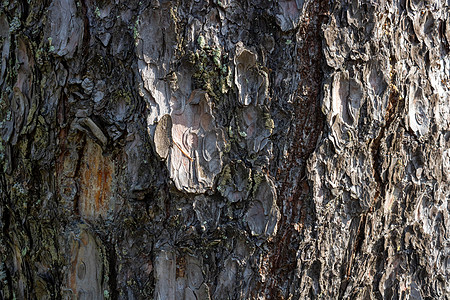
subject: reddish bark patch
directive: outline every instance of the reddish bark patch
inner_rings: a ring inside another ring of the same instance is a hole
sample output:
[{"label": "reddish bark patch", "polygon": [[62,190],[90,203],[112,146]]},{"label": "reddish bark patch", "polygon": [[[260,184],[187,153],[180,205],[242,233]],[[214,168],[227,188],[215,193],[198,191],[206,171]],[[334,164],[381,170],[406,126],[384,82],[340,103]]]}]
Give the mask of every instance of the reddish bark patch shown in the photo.
[{"label": "reddish bark patch", "polygon": [[185,277],[186,265],[186,259],[183,257],[177,257],[177,263],[176,274],[176,278]]},{"label": "reddish bark patch", "polygon": [[89,219],[94,219],[99,216],[105,217],[110,207],[111,193],[111,187],[114,171],[114,165],[112,160],[108,157],[103,156],[101,147],[90,139],[87,139],[82,158],[79,172],[80,176],[80,184],[79,211],[82,216]]}]

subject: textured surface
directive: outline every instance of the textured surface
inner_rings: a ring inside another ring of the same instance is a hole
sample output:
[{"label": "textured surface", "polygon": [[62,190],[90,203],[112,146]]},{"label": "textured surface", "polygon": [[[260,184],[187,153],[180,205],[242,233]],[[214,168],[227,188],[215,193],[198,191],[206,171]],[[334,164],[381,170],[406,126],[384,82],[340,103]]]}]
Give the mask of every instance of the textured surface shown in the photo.
[{"label": "textured surface", "polygon": [[188,0],[110,1],[81,0],[9,1],[0,3],[0,169],[0,299],[450,299],[450,229],[449,210],[450,188],[450,10],[448,1],[287,1]]}]

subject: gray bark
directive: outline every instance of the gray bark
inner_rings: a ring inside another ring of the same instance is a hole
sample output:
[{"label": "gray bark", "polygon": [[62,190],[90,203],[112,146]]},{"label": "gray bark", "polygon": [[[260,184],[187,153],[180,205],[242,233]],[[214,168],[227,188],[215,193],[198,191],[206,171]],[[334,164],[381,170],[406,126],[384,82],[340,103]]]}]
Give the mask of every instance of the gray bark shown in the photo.
[{"label": "gray bark", "polygon": [[0,299],[450,299],[449,203],[450,195],[450,53],[449,1],[286,1],[178,0],[125,1],[63,0],[29,1],[2,1],[0,13],[1,85],[0,116]]}]

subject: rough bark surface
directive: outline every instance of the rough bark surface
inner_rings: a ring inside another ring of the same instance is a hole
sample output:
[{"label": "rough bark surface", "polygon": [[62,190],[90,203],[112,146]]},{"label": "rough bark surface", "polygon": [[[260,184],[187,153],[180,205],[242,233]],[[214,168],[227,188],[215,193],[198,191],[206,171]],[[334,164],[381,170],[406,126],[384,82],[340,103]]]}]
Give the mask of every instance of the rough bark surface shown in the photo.
[{"label": "rough bark surface", "polygon": [[450,108],[450,5],[448,1],[334,1],[132,0],[128,1],[62,0],[22,1],[4,0],[0,5],[0,87],[0,299],[450,299]]}]

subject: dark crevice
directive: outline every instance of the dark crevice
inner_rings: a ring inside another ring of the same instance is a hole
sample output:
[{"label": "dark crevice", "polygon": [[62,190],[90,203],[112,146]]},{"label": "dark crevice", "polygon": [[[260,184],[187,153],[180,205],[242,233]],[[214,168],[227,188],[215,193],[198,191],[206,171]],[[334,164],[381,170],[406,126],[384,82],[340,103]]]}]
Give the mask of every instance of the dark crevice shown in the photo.
[{"label": "dark crevice", "polygon": [[[62,299],[62,294],[61,290],[63,286],[64,274],[63,276],[64,269],[62,265],[61,265],[59,261],[57,261],[53,263],[51,270],[51,280],[50,284],[53,288],[53,295],[52,295],[54,299]],[[53,230],[53,235],[55,251],[56,252],[58,259],[61,255],[61,251],[60,251],[58,242],[55,242],[58,240],[59,236],[58,232],[55,230]]]},{"label": "dark crevice", "polygon": [[386,252],[384,247],[385,241],[384,237],[380,238],[375,244],[374,251],[375,253],[379,253],[377,256],[375,264],[376,268],[376,273],[374,276],[373,284],[372,285],[372,289],[376,299],[380,299],[380,300],[384,299],[383,296],[379,290],[379,286],[382,276],[384,272],[385,263],[387,256]]},{"label": "dark crevice", "polygon": [[[89,52],[90,46],[89,48],[90,34],[90,25],[89,18],[87,14],[88,11],[87,6],[87,0],[82,0],[80,1],[81,5],[81,11],[83,19],[84,28],[82,44],[81,49],[82,54],[81,56],[87,59],[89,56]],[[88,66],[85,64],[84,68],[86,69]]]},{"label": "dark crevice", "polygon": [[5,180],[5,178],[2,174],[0,177],[0,184],[1,186],[0,193],[3,209],[4,209],[2,213],[3,215],[3,221],[2,219],[3,227],[3,234],[4,236],[8,236],[11,222],[10,207],[10,203],[11,203],[10,197],[7,197],[8,192],[7,187]]},{"label": "dark crevice", "polygon": [[347,287],[351,280],[351,273],[354,261],[355,261],[357,256],[360,252],[362,247],[365,236],[365,230],[367,215],[365,212],[360,218],[358,225],[358,227],[351,251],[349,255],[349,260],[347,263],[345,270],[345,274],[342,274],[343,279],[340,286],[339,299],[343,298],[345,292]]},{"label": "dark crevice", "polygon": [[381,128],[379,133],[377,137],[372,141],[371,146],[371,152],[373,164],[373,172],[374,178],[377,184],[377,190],[374,197],[371,208],[373,209],[377,202],[380,196],[382,200],[385,196],[385,191],[383,187],[383,181],[381,176],[382,164],[384,157],[382,156],[380,146],[382,138],[384,138],[386,130],[389,129],[393,121],[398,117],[400,112],[404,110],[405,100],[401,96],[396,86],[392,82],[390,87],[391,91],[389,95],[388,105],[386,111],[385,120],[385,125]]},{"label": "dark crevice", "polygon": [[365,235],[364,237],[366,222],[367,214],[364,214],[362,217],[360,222],[359,225],[356,238],[355,244],[353,252],[354,254],[358,254],[361,250],[364,239]]},{"label": "dark crevice", "polygon": [[341,284],[339,288],[339,295],[338,299],[342,299],[345,297],[343,297],[346,290],[350,281],[351,280],[347,277],[344,277],[342,280]]},{"label": "dark crevice", "polygon": [[[80,172],[82,160],[83,159],[85,146],[87,142],[87,137],[83,133],[82,141],[82,145],[79,147],[78,152],[78,160],[76,164],[75,173],[75,178],[79,179],[80,177]],[[74,198],[73,205],[74,215],[78,216],[80,215],[79,208],[80,192],[81,194],[80,188],[80,184],[79,180],[76,181],[77,186],[77,190],[76,194]]]},{"label": "dark crevice", "polygon": [[107,247],[108,251],[109,275],[109,282],[110,296],[112,300],[115,300],[119,298],[119,292],[117,286],[117,267],[116,265],[117,257],[114,244],[110,244],[108,248]]},{"label": "dark crevice", "polygon": [[[326,14],[328,7],[328,1],[320,1],[320,3],[309,3],[305,10],[308,20],[304,19],[298,28],[297,35],[301,35],[303,43],[296,48],[295,61],[298,65],[298,70],[301,79],[298,83],[298,88],[294,94],[294,100],[291,107],[284,107],[291,104],[284,103],[281,98],[272,103],[272,109],[285,112],[289,119],[285,129],[289,132],[286,140],[294,142],[288,146],[286,158],[282,148],[278,149],[281,163],[276,171],[276,180],[279,184],[277,204],[281,212],[289,212],[289,214],[282,213],[277,236],[275,237],[272,246],[270,268],[269,274],[272,278],[265,283],[269,296],[274,299],[278,299],[287,291],[285,287],[286,281],[295,280],[288,275],[297,267],[297,250],[301,241],[303,229],[307,223],[314,223],[314,216],[309,216],[313,206],[310,188],[306,179],[306,161],[315,150],[319,139],[323,131],[325,119],[320,106],[321,89],[324,75],[323,64],[322,35],[321,26],[329,20]],[[279,136],[282,141],[286,135],[286,132]],[[298,230],[294,230],[294,223],[298,225]],[[271,62],[270,55],[267,60]],[[310,51],[314,48],[318,51]]]}]

